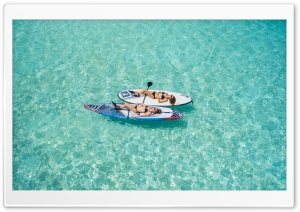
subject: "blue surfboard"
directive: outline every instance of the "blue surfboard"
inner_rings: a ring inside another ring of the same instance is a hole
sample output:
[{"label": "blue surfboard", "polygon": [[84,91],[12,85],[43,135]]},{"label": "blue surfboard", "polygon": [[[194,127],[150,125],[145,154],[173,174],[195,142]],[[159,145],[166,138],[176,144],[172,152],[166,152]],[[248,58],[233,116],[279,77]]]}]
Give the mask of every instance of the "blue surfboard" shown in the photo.
[{"label": "blue surfboard", "polygon": [[115,118],[131,119],[136,120],[174,120],[183,118],[184,116],[182,113],[174,109],[170,108],[160,107],[155,107],[162,110],[162,114],[153,114],[149,116],[145,117],[132,117],[136,114],[127,109],[125,109],[117,110],[113,104],[84,104],[84,108],[88,109],[97,113]]}]

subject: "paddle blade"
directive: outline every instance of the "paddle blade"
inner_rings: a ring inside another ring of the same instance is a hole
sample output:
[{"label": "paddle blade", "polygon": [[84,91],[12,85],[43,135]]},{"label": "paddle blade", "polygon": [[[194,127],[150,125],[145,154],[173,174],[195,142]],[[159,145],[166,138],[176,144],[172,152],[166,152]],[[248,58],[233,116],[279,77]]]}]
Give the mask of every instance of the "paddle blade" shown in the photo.
[{"label": "paddle blade", "polygon": [[[152,86],[153,83],[152,82],[148,82],[147,85],[148,86],[147,91],[151,85]],[[146,96],[145,94],[142,104],[144,104],[144,103]]]}]

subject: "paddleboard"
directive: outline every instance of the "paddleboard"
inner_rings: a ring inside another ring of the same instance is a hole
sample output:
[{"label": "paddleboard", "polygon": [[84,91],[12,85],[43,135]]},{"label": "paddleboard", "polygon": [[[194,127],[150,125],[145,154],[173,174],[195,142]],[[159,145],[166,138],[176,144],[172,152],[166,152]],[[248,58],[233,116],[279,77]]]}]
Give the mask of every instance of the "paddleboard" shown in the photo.
[{"label": "paddleboard", "polygon": [[[131,89],[127,90],[124,90],[117,93],[119,94],[117,94],[120,99],[126,102],[134,104],[137,103],[143,103],[143,102],[145,95],[140,95],[139,97],[134,94],[134,91],[141,91],[141,89]],[[187,95],[179,93],[166,91],[158,90],[148,90],[151,92],[164,92],[169,94],[170,95],[174,95],[176,99],[175,105],[173,106],[176,106],[188,104],[192,102],[192,98]],[[169,101],[161,103],[159,103],[157,99],[153,99],[146,95],[146,97],[144,103],[144,104],[148,105],[157,106],[172,106],[169,102]]]},{"label": "paddleboard", "polygon": [[103,115],[108,116],[115,118],[120,118],[138,120],[174,120],[183,118],[184,116],[182,113],[176,110],[171,108],[157,107],[158,108],[162,110],[162,114],[153,114],[149,116],[145,117],[132,117],[136,114],[127,109],[117,110],[115,108],[113,104],[87,104],[89,105],[84,104],[85,108],[95,112]]}]

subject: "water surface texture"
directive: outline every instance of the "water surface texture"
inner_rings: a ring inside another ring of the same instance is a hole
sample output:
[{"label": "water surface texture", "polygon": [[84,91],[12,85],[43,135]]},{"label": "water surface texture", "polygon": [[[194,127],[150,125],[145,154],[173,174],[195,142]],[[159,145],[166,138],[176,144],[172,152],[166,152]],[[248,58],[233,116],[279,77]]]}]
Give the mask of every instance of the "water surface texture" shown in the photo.
[{"label": "water surface texture", "polygon": [[[101,20],[14,20],[13,25],[13,190],[286,190],[286,21],[269,21],[217,20],[213,21],[195,20]],[[109,118],[84,109],[83,104],[118,102],[117,92],[128,88],[146,88],[149,81],[153,82],[151,89],[162,89],[187,94],[193,98],[195,103],[174,108],[186,114],[183,119],[175,121],[133,121]]]}]

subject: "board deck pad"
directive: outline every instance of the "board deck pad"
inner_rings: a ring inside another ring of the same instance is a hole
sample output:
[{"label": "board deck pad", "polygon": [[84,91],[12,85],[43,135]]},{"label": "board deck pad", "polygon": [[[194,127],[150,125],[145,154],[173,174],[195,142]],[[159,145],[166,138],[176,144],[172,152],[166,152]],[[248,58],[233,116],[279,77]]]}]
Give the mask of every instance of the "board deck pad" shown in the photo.
[{"label": "board deck pad", "polygon": [[[132,89],[128,90],[123,90],[119,92],[117,94],[119,98],[123,101],[134,104],[137,103],[142,103],[144,99],[145,95],[141,94],[143,95],[138,96],[133,93],[136,91],[141,91],[141,89]],[[192,102],[192,98],[189,96],[184,94],[173,92],[157,90],[148,90],[151,92],[166,92],[166,93],[174,95],[176,99],[176,101],[174,106],[176,106],[188,104]],[[169,101],[161,103],[159,103],[157,99],[153,99],[146,95],[146,97],[144,103],[144,104],[148,105],[157,106],[172,106],[169,102]]]},{"label": "board deck pad", "polygon": [[153,114],[147,117],[132,117],[136,114],[127,109],[117,110],[113,104],[84,104],[85,108],[100,114],[116,118],[120,118],[127,119],[125,118],[136,120],[174,120],[183,118],[184,116],[182,113],[174,109],[170,108],[156,107],[162,110],[162,114]]}]

